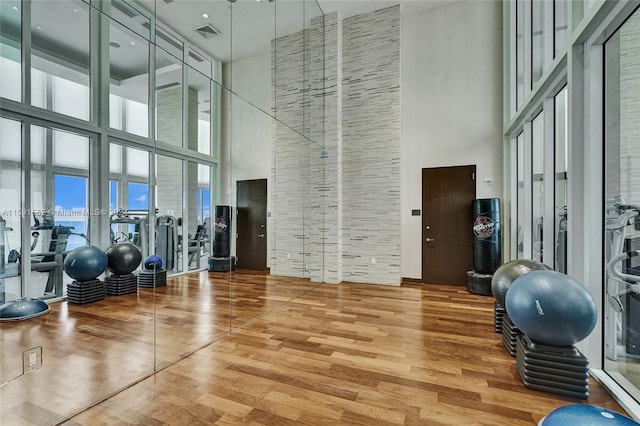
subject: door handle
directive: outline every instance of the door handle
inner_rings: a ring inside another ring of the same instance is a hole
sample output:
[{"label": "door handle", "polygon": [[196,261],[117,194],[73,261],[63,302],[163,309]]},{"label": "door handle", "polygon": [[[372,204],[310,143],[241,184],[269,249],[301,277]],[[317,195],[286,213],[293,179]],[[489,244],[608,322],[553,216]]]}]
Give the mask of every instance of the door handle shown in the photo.
[{"label": "door handle", "polygon": [[429,243],[435,241],[435,239],[427,237],[428,238],[425,238],[426,243]]},{"label": "door handle", "polygon": [[262,233],[261,234],[257,234],[257,237],[262,238],[264,238],[264,235],[266,234]]}]

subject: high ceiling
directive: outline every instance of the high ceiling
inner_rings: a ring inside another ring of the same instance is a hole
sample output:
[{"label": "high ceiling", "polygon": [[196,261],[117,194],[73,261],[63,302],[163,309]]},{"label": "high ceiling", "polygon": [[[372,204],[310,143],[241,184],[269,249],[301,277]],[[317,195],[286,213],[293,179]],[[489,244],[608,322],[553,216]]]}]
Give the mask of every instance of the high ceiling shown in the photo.
[{"label": "high ceiling", "polygon": [[[270,51],[271,40],[280,36],[297,32],[308,26],[313,18],[336,11],[344,18],[400,4],[402,15],[419,13],[429,9],[444,6],[459,0],[316,0],[237,0],[233,3],[226,0],[175,0],[167,2],[167,0],[141,0],[140,3],[149,10],[155,12],[159,22],[180,35],[214,58],[227,62]],[[221,33],[206,40],[193,29],[204,24],[209,24]]]},{"label": "high ceiling", "polygon": [[[402,15],[414,14],[462,0],[244,0],[137,0],[138,4],[155,15],[160,26],[186,40],[208,55],[223,62],[227,62],[270,52],[272,40],[310,27],[312,20],[324,14],[337,12],[344,18],[400,4]],[[33,63],[44,59],[56,62],[63,60],[66,68],[78,69],[80,78],[85,78],[88,72],[90,43],[89,10],[88,2],[81,0],[49,0],[31,2],[32,46],[37,53]],[[111,3],[111,15],[115,20],[110,25],[109,35],[111,44],[110,62],[113,82],[125,80],[146,73],[148,56],[143,40],[131,30],[148,35],[149,21],[143,14],[128,6],[125,0],[100,0]],[[5,29],[2,34],[14,40],[19,47],[21,6],[21,0],[0,0],[0,20]],[[220,34],[205,39],[194,29],[206,24],[216,29]]]},{"label": "high ceiling", "polygon": [[401,13],[404,15],[411,15],[416,13],[420,13],[426,10],[450,4],[461,0],[403,0],[399,1],[381,0],[318,0],[319,5],[324,13],[327,14],[335,11],[339,12],[341,17],[344,18],[359,14],[381,9],[399,4],[401,5]]}]

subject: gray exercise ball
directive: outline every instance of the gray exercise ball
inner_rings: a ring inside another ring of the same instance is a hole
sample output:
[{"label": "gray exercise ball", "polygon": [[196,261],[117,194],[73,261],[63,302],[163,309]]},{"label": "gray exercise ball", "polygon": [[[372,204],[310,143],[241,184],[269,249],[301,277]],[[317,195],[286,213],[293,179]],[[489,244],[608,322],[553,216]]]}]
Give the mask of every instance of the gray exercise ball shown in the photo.
[{"label": "gray exercise ball", "polygon": [[500,266],[495,272],[492,279],[491,284],[492,293],[498,303],[503,307],[505,307],[505,299],[507,291],[514,280],[527,273],[534,270],[551,270],[551,268],[540,262],[528,259],[517,259],[506,263]]}]

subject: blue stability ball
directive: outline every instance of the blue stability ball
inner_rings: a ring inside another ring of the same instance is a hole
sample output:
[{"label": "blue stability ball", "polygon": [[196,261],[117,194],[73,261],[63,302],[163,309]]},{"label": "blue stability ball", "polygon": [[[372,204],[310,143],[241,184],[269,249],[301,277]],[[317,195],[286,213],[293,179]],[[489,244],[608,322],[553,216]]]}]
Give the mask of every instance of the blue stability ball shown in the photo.
[{"label": "blue stability ball", "polygon": [[581,404],[572,404],[555,409],[546,416],[541,423],[541,426],[566,426],[570,425],[589,426],[621,426],[638,425],[638,423],[629,418],[611,410],[593,405]]},{"label": "blue stability ball", "polygon": [[158,270],[162,269],[163,264],[162,260],[159,256],[155,255],[149,255],[144,261],[144,268],[148,270]]},{"label": "blue stability ball", "polygon": [[491,290],[497,302],[503,307],[505,306],[505,297],[508,290],[514,280],[527,273],[536,270],[550,270],[551,268],[544,264],[533,260],[525,259],[519,259],[517,260],[513,260],[502,265],[494,272],[491,283]]},{"label": "blue stability ball", "polygon": [[595,326],[597,317],[596,304],[589,292],[580,284],[566,275],[555,271],[532,271],[518,278],[514,281],[506,295],[506,310],[514,325],[533,340],[545,344],[553,346],[568,346],[580,341],[589,335]]},{"label": "blue stability ball", "polygon": [[124,275],[129,274],[137,268],[142,259],[142,254],[139,248],[131,242],[122,242],[110,246],[105,252],[108,260],[107,269],[112,273],[116,275]]},{"label": "blue stability ball", "polygon": [[64,262],[64,270],[70,277],[80,282],[93,280],[105,271],[108,262],[106,253],[94,246],[87,245],[76,248],[67,255]]}]

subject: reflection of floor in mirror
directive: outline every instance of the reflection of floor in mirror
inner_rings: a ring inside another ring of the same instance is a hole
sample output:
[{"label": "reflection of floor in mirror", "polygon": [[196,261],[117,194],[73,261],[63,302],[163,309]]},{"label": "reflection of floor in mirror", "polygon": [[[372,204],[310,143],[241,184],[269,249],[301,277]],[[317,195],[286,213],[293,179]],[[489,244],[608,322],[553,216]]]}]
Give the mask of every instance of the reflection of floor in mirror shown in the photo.
[{"label": "reflection of floor in mirror", "polygon": [[[206,345],[228,332],[232,321],[234,328],[264,312],[278,306],[314,286],[307,280],[292,280],[270,276],[263,273],[209,273],[205,271],[168,278],[166,287],[140,288],[137,293],[115,296],[108,296],[104,300],[83,305],[71,305],[66,302],[51,303],[51,313],[25,321],[0,323],[0,384],[0,425],[24,424],[27,420],[34,424],[52,424],[102,398],[153,372],[155,360],[156,368],[162,368]],[[23,375],[23,351],[42,346],[42,368]],[[242,309],[230,309],[231,300],[243,305]]]},{"label": "reflection of floor in mirror", "polygon": [[[45,357],[43,368],[1,387],[2,415],[0,424],[49,424],[61,421],[61,414],[68,414],[150,372],[153,364],[153,337],[155,333],[157,366],[166,368],[72,418],[67,424],[219,424],[234,425],[341,424],[436,424],[533,425],[554,408],[577,401],[524,388],[515,368],[515,359],[507,354],[493,324],[493,298],[470,294],[462,287],[411,284],[395,287],[366,284],[319,285],[308,280],[237,271],[233,273],[197,273],[169,278],[166,287],[140,290],[138,294],[114,297],[85,306],[54,305],[53,312],[36,322],[2,325],[2,368],[6,349],[39,343],[43,346]],[[622,411],[607,393],[594,381],[590,381],[590,403]],[[233,332],[225,334],[231,321]],[[218,335],[224,336],[207,346]],[[153,328],[154,311],[158,319]]]}]

